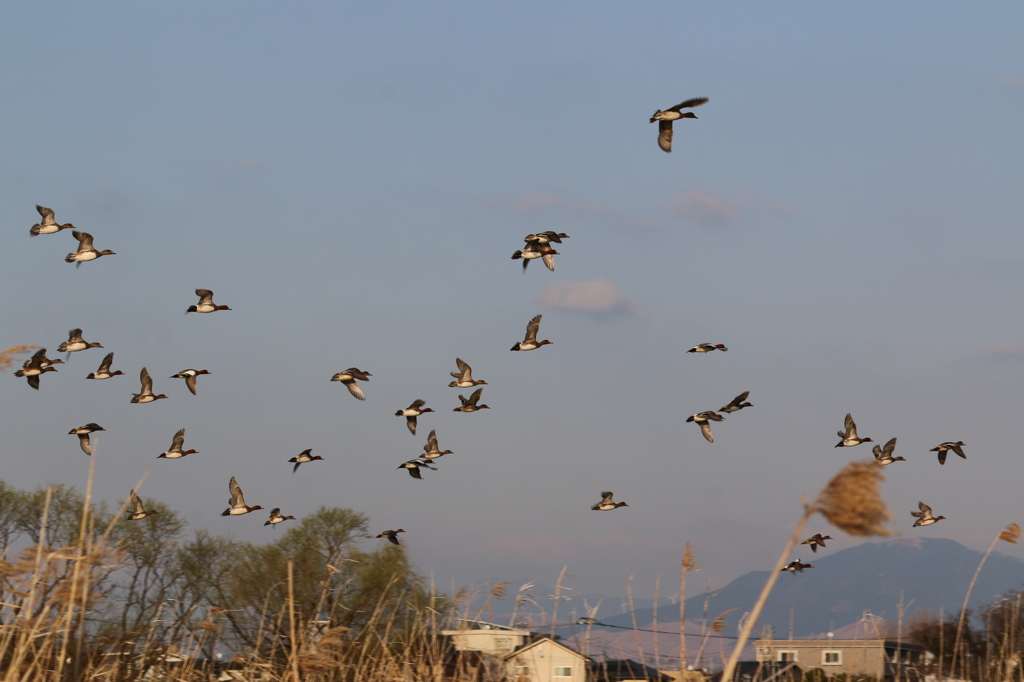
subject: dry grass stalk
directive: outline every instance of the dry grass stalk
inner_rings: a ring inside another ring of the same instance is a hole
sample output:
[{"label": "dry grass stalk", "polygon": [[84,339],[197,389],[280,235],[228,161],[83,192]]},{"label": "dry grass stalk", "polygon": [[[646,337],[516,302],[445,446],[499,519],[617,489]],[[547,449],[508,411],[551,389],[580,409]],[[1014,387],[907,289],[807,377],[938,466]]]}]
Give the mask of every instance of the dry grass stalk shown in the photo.
[{"label": "dry grass stalk", "polygon": [[699,570],[698,562],[695,558],[695,554],[691,543],[687,542],[685,546],[684,553],[681,563],[681,578],[679,599],[680,603],[679,620],[680,618],[680,672],[685,671],[687,666],[687,651],[685,637],[685,608],[686,576],[687,572],[694,572]]},{"label": "dry grass stalk", "polygon": [[893,534],[884,524],[893,518],[880,495],[879,484],[885,479],[879,467],[870,461],[850,463],[831,479],[810,504],[805,506],[804,513],[771,572],[759,597],[741,630],[735,646],[723,671],[722,682],[732,682],[739,657],[777,580],[777,575],[782,569],[801,536],[808,520],[815,513],[821,513],[830,523],[854,536],[888,536]]},{"label": "dry grass stalk", "polygon": [[884,478],[880,467],[871,462],[854,462],[848,465],[835,476],[818,495],[817,503],[812,511],[818,511],[832,524],[851,535],[860,537],[873,536],[889,536],[893,533],[884,526],[893,518],[880,495],[879,487]]},{"label": "dry grass stalk", "polygon": [[950,676],[955,675],[959,647],[969,599],[982,568],[995,548],[996,544],[1000,541],[1016,544],[1021,535],[1021,527],[1015,523],[1011,523],[1004,528],[993,540],[978,566],[969,585],[960,613],[950,666]]},{"label": "dry grass stalk", "polygon": [[22,345],[16,345],[0,351],[0,372],[8,371],[12,366],[20,360],[18,356],[26,354],[39,348],[39,346],[27,344]]}]

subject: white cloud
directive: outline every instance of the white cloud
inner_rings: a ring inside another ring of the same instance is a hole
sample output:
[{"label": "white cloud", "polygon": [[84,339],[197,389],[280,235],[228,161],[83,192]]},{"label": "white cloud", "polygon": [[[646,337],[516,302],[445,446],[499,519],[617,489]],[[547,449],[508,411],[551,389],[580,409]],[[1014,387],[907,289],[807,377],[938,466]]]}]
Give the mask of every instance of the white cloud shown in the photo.
[{"label": "white cloud", "polygon": [[743,198],[735,193],[729,197],[724,197],[714,190],[702,189],[703,190],[691,189],[672,197],[669,212],[672,216],[685,218],[703,224],[714,225],[727,223],[743,216],[745,211]]},{"label": "white cloud", "polygon": [[983,355],[988,359],[1001,360],[1024,360],[1024,347],[1005,344],[997,344],[982,351]]},{"label": "white cloud", "polygon": [[599,315],[610,314],[639,315],[643,312],[642,306],[627,298],[617,284],[605,279],[578,282],[560,281],[549,284],[538,296],[536,300],[538,304],[544,307]]}]

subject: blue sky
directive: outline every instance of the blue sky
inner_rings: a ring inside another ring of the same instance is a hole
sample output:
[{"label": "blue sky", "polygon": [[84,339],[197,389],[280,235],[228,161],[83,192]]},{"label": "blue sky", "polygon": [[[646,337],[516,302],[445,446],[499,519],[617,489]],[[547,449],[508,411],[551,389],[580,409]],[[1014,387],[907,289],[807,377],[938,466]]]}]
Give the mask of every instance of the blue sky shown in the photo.
[{"label": "blue sky", "polygon": [[[552,582],[565,564],[588,591],[650,590],[657,572],[675,576],[687,540],[716,584],[771,564],[800,513],[800,505],[849,460],[870,457],[869,447],[833,449],[847,411],[874,441],[900,438],[884,491],[903,536],[949,537],[981,550],[1006,523],[1023,520],[1019,434],[1024,345],[1019,299],[1022,286],[1024,8],[1018,3],[785,4],[649,3],[383,4],[173,3],[7,4],[0,8],[0,106],[8,133],[1,139],[2,346],[33,342],[54,351],[73,326],[106,348],[76,354],[35,392],[8,374],[0,383],[5,415],[5,481],[25,489],[53,481],[84,486],[89,463],[67,430],[93,420],[108,429],[97,440],[97,494],[115,502],[150,471],[141,493],[178,508],[192,525],[254,541],[273,537],[261,514],[222,520],[229,476],[237,476],[248,502],[299,516],[327,503],[368,513],[375,531],[402,526],[416,565],[444,585],[507,579]],[[38,202],[118,254],[75,268],[62,260],[76,245],[68,232],[28,238]],[[554,273],[508,259],[526,233],[566,231]],[[471,364],[492,410],[453,414],[459,390],[446,387],[457,355]],[[697,95],[711,100],[677,125],[672,155],[659,151],[650,113]],[[686,415],[719,407],[746,389],[754,406],[715,425],[716,442],[708,445]],[[418,454],[432,427],[449,454],[416,482],[394,467]],[[527,354],[508,352],[537,312],[551,345]],[[352,365],[373,373],[360,403],[329,377]],[[210,288],[232,312],[184,316],[197,288]],[[412,437],[394,412],[418,397],[433,408]],[[143,365],[169,400],[131,406]],[[964,440],[968,457],[939,467],[929,448],[944,440]],[[196,454],[174,462],[155,460],[182,426]],[[108,350],[127,375],[102,382],[84,381]],[[918,499],[949,518],[930,529],[910,529]],[[209,368],[194,398],[170,375],[186,367]],[[600,515],[588,509],[608,489],[631,506]],[[287,459],[308,448],[325,458],[292,474]],[[729,353],[685,354],[699,342],[726,343]],[[860,542],[835,532],[837,549]]]}]

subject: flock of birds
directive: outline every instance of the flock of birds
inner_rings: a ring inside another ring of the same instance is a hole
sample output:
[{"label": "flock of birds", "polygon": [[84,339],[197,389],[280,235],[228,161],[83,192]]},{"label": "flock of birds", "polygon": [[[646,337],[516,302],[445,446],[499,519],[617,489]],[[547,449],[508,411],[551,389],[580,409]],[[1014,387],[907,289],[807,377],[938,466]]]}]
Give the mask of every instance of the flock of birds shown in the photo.
[{"label": "flock of birds", "polygon": [[[71,223],[57,224],[53,209],[36,205],[42,221],[30,229],[30,236],[54,234],[68,228],[79,243],[77,251],[66,256],[65,260],[79,265],[106,255],[116,255],[112,250],[98,251],[94,248],[92,235],[76,230]],[[448,385],[453,388],[476,388],[469,396],[459,395],[460,405],[452,411],[470,413],[490,408],[480,402],[486,381],[474,379],[472,367],[461,358],[456,358],[457,371],[451,372],[452,380]],[[525,236],[525,247],[515,252],[512,259],[523,259],[524,270],[531,259],[540,258],[550,270],[554,270],[554,255],[558,254],[551,245],[569,238],[568,234],[549,231]],[[406,470],[411,477],[422,480],[421,469],[437,470],[435,460],[453,451],[440,449],[436,430],[431,430],[421,456],[403,462],[398,468]],[[42,374],[58,371],[55,365],[64,364],[64,360],[48,358],[46,348],[41,348],[26,361],[14,376],[25,378],[31,388],[38,390]],[[341,382],[355,399],[365,400],[366,396],[359,382],[369,382],[372,373],[352,367],[334,375],[330,380]],[[238,516],[262,509],[261,505],[247,505],[241,486],[234,476],[229,481],[230,506],[222,512],[222,516]],[[535,350],[553,342],[537,339],[543,315],[537,315],[528,322],[524,338],[512,346],[511,351]],[[151,403],[169,397],[153,391],[153,378],[144,366],[140,372],[140,390],[131,397],[131,404]],[[419,416],[435,411],[418,398],[408,406],[395,412],[395,416],[404,417],[409,433],[416,435]],[[186,313],[209,313],[232,310],[229,306],[215,304],[213,291],[206,289],[196,289],[197,303],[188,307]],[[59,345],[58,351],[68,354],[104,347],[101,343],[85,341],[82,329],[72,329],[67,340]],[[91,434],[106,430],[97,423],[91,422],[70,430],[68,435],[77,435],[82,452],[91,456],[93,452]],[[179,459],[198,451],[185,448],[186,429],[182,428],[174,434],[171,446],[157,458]],[[133,488],[130,492],[126,520],[139,520],[156,513],[147,508]],[[110,352],[103,358],[98,369],[88,375],[87,379],[102,380],[125,374],[120,370],[113,370],[114,353]],[[169,378],[184,379],[187,388],[193,395],[197,395],[197,378],[212,373],[208,370],[189,368],[176,373]],[[301,465],[323,459],[308,449],[288,460],[294,474]],[[281,514],[281,508],[273,508],[265,525],[274,525],[296,517]],[[385,531],[376,536],[399,545],[397,534],[406,531],[398,529]]]},{"label": "flock of birds", "polygon": [[[837,432],[840,440],[835,447],[853,447],[866,442],[873,442],[872,438],[862,438],[858,436],[856,424],[851,414],[847,414],[844,423],[844,430]],[[903,456],[893,456],[897,441],[895,437],[888,440],[884,446],[874,445],[873,450],[875,465],[885,466],[898,461],[907,461]],[[962,447],[966,444],[962,441],[946,441],[929,450],[931,452],[936,452],[939,464],[944,466],[949,450],[962,458],[967,459]],[[930,506],[919,500],[918,510],[909,513],[916,518],[913,527],[932,525],[946,518],[945,516],[935,516]],[[823,536],[819,533],[805,540],[800,544],[807,544],[814,553],[818,547],[826,547],[824,540],[831,540],[831,536]],[[812,564],[803,564],[798,558],[782,568],[781,571],[793,573],[801,572],[807,568],[813,568]]]},{"label": "flock of birds", "polygon": [[[30,229],[30,236],[54,234],[69,228],[78,243],[78,250],[65,256],[65,261],[77,265],[116,253],[96,250],[91,234],[74,229],[74,225],[57,223],[52,209],[36,205],[42,220]],[[570,236],[553,230],[524,236],[525,245],[512,254],[512,260],[522,260],[524,274],[531,260],[540,259],[550,271],[554,271],[555,244],[560,245]],[[450,373],[454,380],[447,385],[454,388],[475,388],[468,398],[459,394],[460,405],[452,411],[470,413],[489,408],[480,402],[486,381],[473,379],[471,365],[456,357],[457,371]],[[658,145],[664,152],[671,152],[674,121],[684,118],[697,118],[693,113],[681,111],[708,103],[707,97],[689,99],[665,110],[657,110],[649,122],[659,121]],[[715,442],[710,423],[720,423],[726,418],[720,413],[731,414],[751,406],[748,390],[718,409],[698,412],[685,420],[698,425],[704,438],[710,443]],[[422,479],[421,469],[437,470],[435,460],[453,451],[439,449],[436,430],[431,430],[423,454],[398,465],[416,479]],[[58,371],[54,365],[63,364],[61,359],[48,359],[45,347],[32,355],[14,375],[26,379],[29,386],[38,391],[42,374]],[[352,367],[334,375],[330,380],[341,382],[355,399],[365,400],[366,396],[358,382],[368,382],[372,373]],[[248,506],[236,478],[232,476],[229,482],[230,501],[222,516],[244,515],[263,508],[258,505]],[[553,342],[538,339],[542,315],[537,315],[528,322],[524,339],[514,344],[511,351],[534,351]],[[132,396],[131,404],[144,404],[167,398],[165,394],[154,394],[153,379],[144,366],[140,373],[140,392]],[[58,351],[67,354],[103,347],[100,343],[84,341],[82,329],[72,329],[67,340],[59,345]],[[405,418],[408,430],[415,436],[419,417],[434,410],[418,399],[394,414]],[[211,290],[195,289],[200,301],[188,307],[186,313],[209,313],[232,310],[228,306],[215,304]],[[873,440],[859,437],[852,415],[847,414],[837,447],[853,447]],[[87,423],[68,432],[78,437],[81,450],[88,455],[92,454],[90,434],[106,429],[95,423]],[[174,434],[171,447],[158,458],[177,459],[195,453],[193,449],[184,450],[185,428]],[[876,445],[873,451],[877,465],[882,466],[906,459],[894,455],[896,437],[881,447]],[[97,371],[89,374],[87,379],[102,380],[123,374],[122,370],[111,370],[115,355],[111,351],[103,359]],[[170,378],[184,379],[189,391],[196,396],[198,376],[212,373],[207,370],[189,368],[173,374]],[[127,520],[138,520],[155,513],[146,509],[136,492],[131,490]],[[930,450],[938,453],[939,464],[944,464],[949,450],[965,459],[962,441],[946,441]],[[914,526],[931,525],[946,517],[933,515],[931,507],[919,501],[919,511],[911,512],[916,519]],[[629,505],[625,502],[615,502],[613,492],[603,491],[599,502],[590,508],[597,511],[609,511]],[[294,464],[293,473],[303,464],[324,459],[308,449],[287,461]],[[689,349],[689,353],[727,352],[725,344],[701,343]],[[819,533],[804,541],[814,552],[832,538]],[[280,508],[273,508],[265,525],[273,525],[295,518],[281,514]],[[386,530],[376,536],[399,545],[397,535],[405,530]],[[795,560],[781,570],[796,573],[813,566]]]}]

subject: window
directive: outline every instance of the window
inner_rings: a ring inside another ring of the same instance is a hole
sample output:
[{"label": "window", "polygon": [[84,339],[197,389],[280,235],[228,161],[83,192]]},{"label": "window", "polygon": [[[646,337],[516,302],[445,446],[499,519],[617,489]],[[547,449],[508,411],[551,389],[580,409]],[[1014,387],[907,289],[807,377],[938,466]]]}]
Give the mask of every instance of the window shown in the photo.
[{"label": "window", "polygon": [[777,655],[777,661],[782,662],[797,662],[797,651],[779,651]]},{"label": "window", "polygon": [[572,678],[572,668],[569,666],[562,667],[554,667],[553,672],[553,677]]},{"label": "window", "polygon": [[822,665],[842,665],[842,652],[837,650],[822,651]]}]

